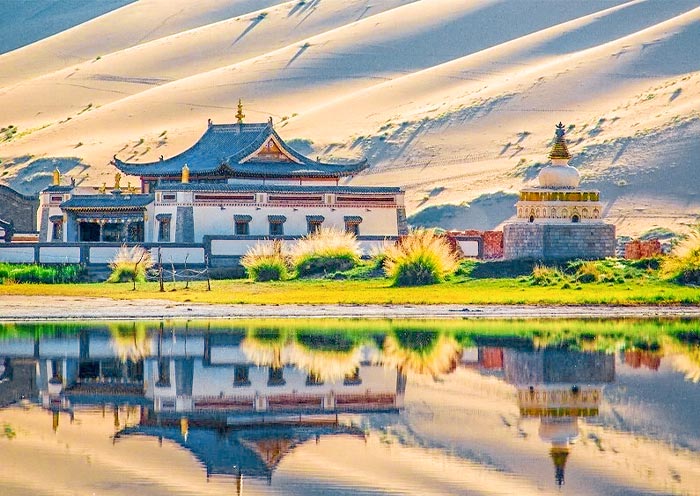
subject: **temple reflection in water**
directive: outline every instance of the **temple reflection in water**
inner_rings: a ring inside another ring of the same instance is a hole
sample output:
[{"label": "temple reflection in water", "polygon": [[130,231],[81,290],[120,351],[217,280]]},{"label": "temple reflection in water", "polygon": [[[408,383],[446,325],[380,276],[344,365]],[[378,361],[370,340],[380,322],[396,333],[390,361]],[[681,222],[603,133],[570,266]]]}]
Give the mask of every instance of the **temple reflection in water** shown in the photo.
[{"label": "temple reflection in water", "polygon": [[[538,437],[548,445],[557,485],[565,483],[564,470],[572,445],[579,439],[579,420],[598,417],[605,385],[615,380],[615,354],[550,347],[536,348],[531,340],[476,339],[466,348],[455,334],[440,331],[395,329],[389,332],[363,333],[295,330],[293,338],[283,327],[215,329],[205,325],[117,324],[43,333],[0,339],[0,406],[19,399],[35,401],[51,412],[53,430],[80,415],[81,408],[101,408],[104,415],[114,415],[114,443],[138,435],[174,442],[191,452],[205,468],[207,476],[233,476],[240,490],[244,476],[270,480],[277,465],[298,445],[336,435],[365,438],[362,416],[381,413],[373,423],[375,427],[398,422],[403,407],[408,374],[423,374],[437,379],[461,366],[474,369],[483,375],[495,376],[512,386],[521,420],[539,419]],[[622,362],[631,362],[631,353],[621,353]]]}]

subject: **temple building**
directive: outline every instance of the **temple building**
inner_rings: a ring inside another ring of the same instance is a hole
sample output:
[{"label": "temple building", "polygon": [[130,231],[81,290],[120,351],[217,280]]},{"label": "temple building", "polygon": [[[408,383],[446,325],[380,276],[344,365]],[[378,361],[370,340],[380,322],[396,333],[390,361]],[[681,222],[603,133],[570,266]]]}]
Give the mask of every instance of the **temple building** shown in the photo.
[{"label": "temple building", "polygon": [[[395,187],[365,187],[342,185],[343,181],[368,167],[367,161],[339,164],[322,162],[300,154],[282,140],[273,127],[272,120],[264,123],[244,123],[241,104],[234,124],[215,124],[209,121],[206,131],[194,145],[175,156],[148,163],[133,163],[114,157],[112,164],[121,172],[116,175],[113,187],[104,184],[97,190],[64,185],[57,171],[54,176],[54,184],[40,193],[39,218],[40,242],[141,243],[208,243],[215,237],[223,237],[223,241],[245,241],[273,237],[299,237],[325,226],[352,232],[359,237],[391,237],[407,232],[403,190]],[[122,186],[122,174],[139,179],[139,187]]]},{"label": "temple building", "polygon": [[555,140],[549,155],[551,164],[543,168],[538,175],[539,186],[523,189],[516,205],[517,216],[515,221],[505,224],[503,229],[504,259],[529,259],[550,260],[579,258],[584,259],[597,259],[615,256],[615,226],[602,221],[602,208],[599,191],[580,188],[580,176],[578,170],[568,164],[571,157],[566,144],[564,124],[560,123],[556,127]]}]

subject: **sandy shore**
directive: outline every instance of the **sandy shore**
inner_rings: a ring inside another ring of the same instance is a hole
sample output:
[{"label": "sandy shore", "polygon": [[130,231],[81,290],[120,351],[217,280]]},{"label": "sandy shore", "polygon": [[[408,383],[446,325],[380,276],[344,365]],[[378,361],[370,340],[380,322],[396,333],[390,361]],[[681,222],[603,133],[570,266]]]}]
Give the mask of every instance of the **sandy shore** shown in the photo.
[{"label": "sandy shore", "polygon": [[284,318],[493,318],[603,318],[700,317],[700,307],[696,306],[537,306],[515,305],[276,305],[220,305],[196,304],[158,300],[114,300],[105,298],[51,297],[39,297],[1,296],[0,301],[0,321],[110,320],[135,319]]}]

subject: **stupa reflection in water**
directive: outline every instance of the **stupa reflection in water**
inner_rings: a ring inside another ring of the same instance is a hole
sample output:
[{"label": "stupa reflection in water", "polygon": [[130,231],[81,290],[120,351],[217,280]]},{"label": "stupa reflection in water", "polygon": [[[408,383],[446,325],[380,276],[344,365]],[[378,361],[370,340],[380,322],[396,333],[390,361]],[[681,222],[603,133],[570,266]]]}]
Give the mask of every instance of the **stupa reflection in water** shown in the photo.
[{"label": "stupa reflection in water", "polygon": [[[538,350],[522,343],[509,343],[509,347],[483,347],[465,350],[451,334],[434,331],[395,331],[354,339],[352,333],[318,333],[297,331],[293,340],[281,328],[218,332],[199,327],[169,330],[162,325],[150,330],[142,325],[85,330],[71,336],[5,339],[1,341],[0,404],[23,397],[35,399],[52,412],[53,430],[59,429],[62,417],[72,418],[82,405],[98,405],[114,414],[114,443],[132,436],[148,436],[177,443],[193,453],[206,469],[207,476],[233,476],[240,491],[244,476],[269,479],[284,456],[299,445],[333,435],[366,436],[363,428],[348,422],[348,415],[399,411],[403,408],[407,372],[434,376],[451,373],[459,363],[497,375],[514,386],[521,418],[540,418],[539,437],[549,445],[557,484],[564,484],[564,469],[571,446],[579,437],[578,417],[597,417],[604,385],[615,380],[614,354],[546,348]],[[383,422],[397,421],[389,415]]]},{"label": "stupa reflection in water", "polygon": [[541,440],[551,445],[550,453],[555,469],[555,480],[558,486],[565,483],[565,466],[571,447],[579,438],[579,418],[592,418],[598,416],[604,385],[615,380],[615,355],[602,352],[583,352],[571,350],[546,348],[540,350],[493,347],[482,347],[477,350],[476,360],[464,359],[463,364],[475,366],[485,371],[496,372],[507,382],[516,387],[520,418],[540,418],[538,434]]}]

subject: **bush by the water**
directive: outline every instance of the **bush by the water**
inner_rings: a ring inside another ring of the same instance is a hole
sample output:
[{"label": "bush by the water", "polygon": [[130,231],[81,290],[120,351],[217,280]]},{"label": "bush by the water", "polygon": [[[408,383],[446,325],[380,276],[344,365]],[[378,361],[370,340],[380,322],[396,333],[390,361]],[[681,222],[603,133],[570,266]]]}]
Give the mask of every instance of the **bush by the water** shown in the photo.
[{"label": "bush by the water", "polygon": [[674,250],[673,254],[669,256],[662,262],[660,271],[663,277],[674,281],[681,284],[694,285],[700,285],[700,226],[696,226],[690,236]]},{"label": "bush by the water", "polygon": [[142,282],[146,280],[146,271],[154,265],[150,252],[141,246],[136,245],[130,248],[124,244],[112,260],[108,264],[112,272],[106,281],[111,283],[130,282]]},{"label": "bush by the water", "polygon": [[350,270],[357,264],[360,258],[360,249],[359,244],[353,234],[336,229],[323,227],[299,240],[292,253],[292,264],[296,271],[297,275],[301,277],[319,274],[326,274]]},{"label": "bush by the water", "polygon": [[0,263],[0,283],[4,284],[13,283],[41,283],[45,284],[77,282],[81,274],[82,270],[79,265],[66,265],[46,266],[31,264],[14,264]]},{"label": "bush by the water", "polygon": [[432,284],[443,281],[446,277],[453,274],[459,266],[458,258],[446,238],[429,229],[420,229],[412,231],[394,244],[386,246],[384,266],[386,275],[392,280],[395,286],[412,286]]},{"label": "bush by the water", "polygon": [[275,240],[271,243],[260,243],[250,248],[242,258],[241,263],[245,269],[250,279],[261,282],[284,280],[288,278],[288,258],[283,251],[283,246],[281,240]]}]

